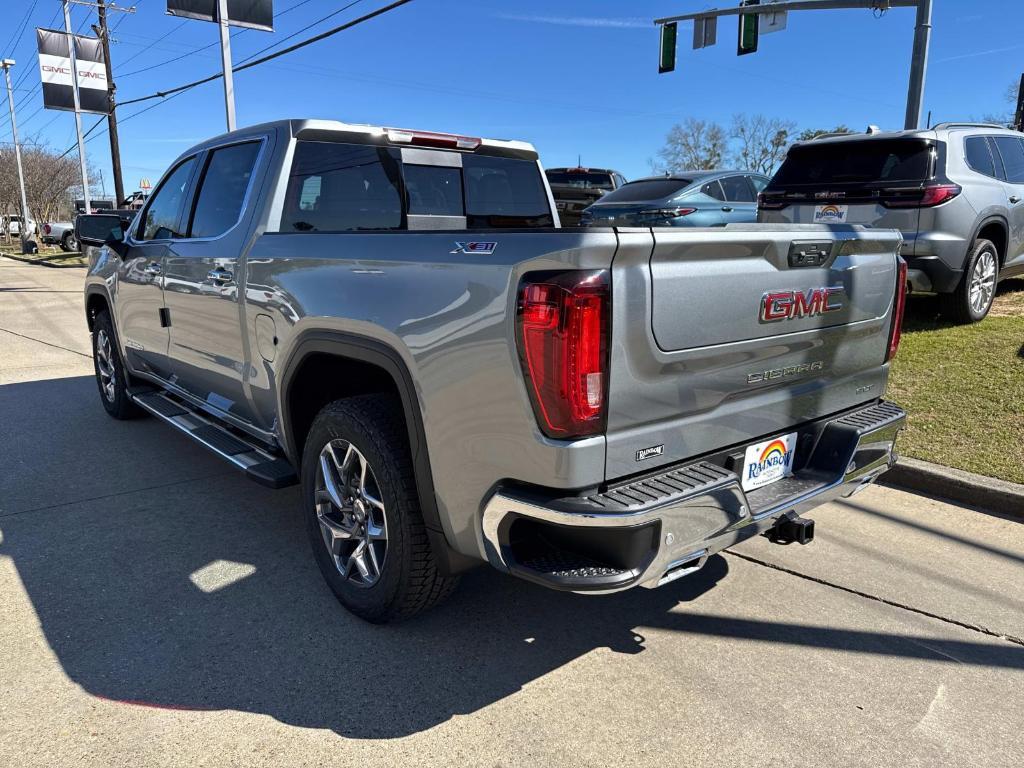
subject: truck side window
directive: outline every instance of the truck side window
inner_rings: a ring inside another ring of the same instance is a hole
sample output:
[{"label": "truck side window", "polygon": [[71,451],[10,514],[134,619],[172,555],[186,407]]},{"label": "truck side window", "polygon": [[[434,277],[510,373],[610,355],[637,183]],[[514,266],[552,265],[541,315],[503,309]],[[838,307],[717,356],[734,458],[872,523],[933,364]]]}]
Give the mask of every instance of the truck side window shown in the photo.
[{"label": "truck side window", "polygon": [[260,147],[260,142],[247,142],[217,149],[209,154],[205,167],[194,206],[189,234],[193,238],[216,237],[225,233],[238,222]]},{"label": "truck side window", "polygon": [[400,155],[396,149],[367,145],[327,142],[299,141],[296,145],[281,224],[281,232],[322,232],[392,230],[400,229],[403,224],[400,172]]},{"label": "truck side window", "polygon": [[175,168],[152,196],[144,213],[138,229],[140,240],[180,238],[185,236],[178,228],[187,189],[197,158],[194,156],[184,161]]}]

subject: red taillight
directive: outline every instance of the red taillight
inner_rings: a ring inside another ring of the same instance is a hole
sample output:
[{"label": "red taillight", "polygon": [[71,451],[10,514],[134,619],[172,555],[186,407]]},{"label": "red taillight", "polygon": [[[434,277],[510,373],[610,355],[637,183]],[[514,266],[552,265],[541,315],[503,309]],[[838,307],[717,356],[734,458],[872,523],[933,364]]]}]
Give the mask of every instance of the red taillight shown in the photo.
[{"label": "red taillight", "polygon": [[480,138],[435,132],[388,128],[385,131],[387,137],[390,142],[415,146],[425,146],[472,151],[478,149],[482,142]]},{"label": "red taillight", "polygon": [[963,189],[957,184],[936,184],[927,186],[922,189],[902,190],[884,190],[883,194],[887,196],[881,201],[884,206],[890,208],[912,208],[933,207],[944,203],[960,194]]},{"label": "red taillight", "polygon": [[563,273],[537,273],[526,277],[520,287],[517,314],[517,338],[521,363],[538,423],[545,435],[554,438],[576,438],[601,432],[605,427],[609,314],[609,292],[607,272],[567,272]]},{"label": "red taillight", "polygon": [[900,343],[906,302],[908,267],[906,261],[901,257],[897,255],[897,283],[893,309],[893,316],[885,362],[889,361],[895,357]]}]

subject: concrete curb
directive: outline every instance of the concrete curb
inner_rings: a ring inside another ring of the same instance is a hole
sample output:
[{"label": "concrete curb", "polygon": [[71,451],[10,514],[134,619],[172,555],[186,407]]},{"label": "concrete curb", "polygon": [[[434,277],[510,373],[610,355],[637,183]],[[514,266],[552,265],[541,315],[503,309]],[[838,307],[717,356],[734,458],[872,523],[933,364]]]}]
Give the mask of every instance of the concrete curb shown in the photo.
[{"label": "concrete curb", "polygon": [[884,474],[880,480],[884,484],[943,498],[1019,519],[1024,521],[1024,485],[1017,484],[911,458],[901,457],[895,467]]},{"label": "concrete curb", "polygon": [[42,266],[59,269],[86,269],[86,265],[74,264],[62,264],[56,263],[43,259],[33,259],[18,255],[11,254],[4,252],[0,252],[0,257],[8,258],[17,261],[28,264]]}]

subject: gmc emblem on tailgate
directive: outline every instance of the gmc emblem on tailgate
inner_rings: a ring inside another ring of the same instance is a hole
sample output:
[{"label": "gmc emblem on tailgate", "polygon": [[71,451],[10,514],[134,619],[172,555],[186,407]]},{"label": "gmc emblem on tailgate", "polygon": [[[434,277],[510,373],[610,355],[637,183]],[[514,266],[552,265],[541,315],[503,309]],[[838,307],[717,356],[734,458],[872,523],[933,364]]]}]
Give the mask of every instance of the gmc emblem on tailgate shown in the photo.
[{"label": "gmc emblem on tailgate", "polygon": [[842,309],[843,305],[838,296],[844,292],[843,286],[810,289],[806,292],[792,291],[768,292],[762,296],[759,318],[764,323],[822,315]]}]

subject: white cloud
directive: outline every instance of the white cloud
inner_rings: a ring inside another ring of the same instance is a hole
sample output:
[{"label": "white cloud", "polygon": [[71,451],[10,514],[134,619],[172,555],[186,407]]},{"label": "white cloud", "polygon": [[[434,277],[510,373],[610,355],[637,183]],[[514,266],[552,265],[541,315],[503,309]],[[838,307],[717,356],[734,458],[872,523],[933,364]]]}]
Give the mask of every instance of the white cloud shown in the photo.
[{"label": "white cloud", "polygon": [[1024,45],[1015,45],[1015,46],[996,48],[980,51],[952,56],[936,59],[934,63],[941,63],[971,58],[986,56],[998,53],[1002,53],[1024,49]]},{"label": "white cloud", "polygon": [[511,21],[567,26],[599,28],[628,29],[654,29],[653,20],[637,18],[568,17],[533,15],[499,14],[499,18]]}]

